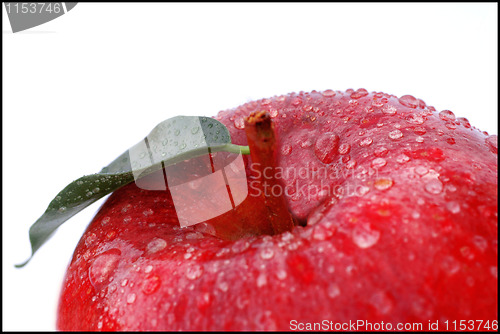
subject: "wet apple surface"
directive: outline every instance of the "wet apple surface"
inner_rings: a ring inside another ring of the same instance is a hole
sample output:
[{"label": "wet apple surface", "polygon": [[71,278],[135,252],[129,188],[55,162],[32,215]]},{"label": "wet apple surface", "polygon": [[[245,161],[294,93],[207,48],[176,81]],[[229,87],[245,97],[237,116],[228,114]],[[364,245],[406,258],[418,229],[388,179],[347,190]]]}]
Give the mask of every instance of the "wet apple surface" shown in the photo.
[{"label": "wet apple surface", "polygon": [[[290,322],[344,322],[360,320],[395,323],[479,319],[492,321],[498,319],[497,278],[497,138],[475,128],[464,118],[457,118],[450,110],[438,111],[410,95],[400,97],[359,89],[289,94],[247,103],[235,109],[220,112],[217,119],[227,126],[234,144],[248,145],[244,122],[253,111],[264,111],[271,117],[277,141],[275,149],[276,165],[273,169],[271,195],[282,196],[293,218],[305,226],[295,226],[289,231],[272,235],[262,223],[270,215],[259,198],[251,195],[232,213],[181,229],[170,191],[145,190],[130,184],[114,192],[101,208],[80,240],[68,269],[60,298],[57,327],[62,330],[290,330]],[[256,225],[259,232],[230,239],[214,236],[218,224],[239,223]],[[245,157],[248,176],[255,175],[250,157]]]}]

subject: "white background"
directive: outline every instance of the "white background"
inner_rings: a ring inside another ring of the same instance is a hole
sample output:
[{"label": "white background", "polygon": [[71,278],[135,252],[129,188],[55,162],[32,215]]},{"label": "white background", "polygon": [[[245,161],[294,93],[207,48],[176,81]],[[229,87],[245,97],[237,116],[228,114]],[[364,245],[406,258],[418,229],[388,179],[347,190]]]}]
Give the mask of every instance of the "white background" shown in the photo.
[{"label": "white background", "polygon": [[84,229],[102,202],[95,204],[65,224],[24,269],[14,269],[13,265],[26,259],[30,253],[28,228],[45,210],[49,202],[66,184],[83,175],[94,173],[141,139],[159,122],[178,114],[214,116],[220,110],[235,107],[247,101],[295,91],[358,88],[400,95],[411,94],[439,110],[449,109],[481,129],[497,135],[497,128],[497,4],[144,4],[80,4],[58,19],[23,32],[12,34],[6,13],[3,7],[3,204],[3,330],[54,330],[58,296],[66,266]]}]

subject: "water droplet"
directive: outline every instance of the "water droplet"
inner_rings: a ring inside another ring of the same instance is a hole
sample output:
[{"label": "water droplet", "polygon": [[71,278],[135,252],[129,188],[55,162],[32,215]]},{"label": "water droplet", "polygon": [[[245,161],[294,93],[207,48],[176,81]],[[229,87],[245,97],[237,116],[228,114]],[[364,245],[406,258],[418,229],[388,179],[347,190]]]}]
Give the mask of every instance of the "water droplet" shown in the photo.
[{"label": "water droplet", "polygon": [[385,105],[382,110],[383,113],[387,115],[395,115],[397,111],[397,110],[394,106],[390,105]]},{"label": "water droplet", "polygon": [[89,190],[86,194],[87,197],[89,197],[93,195],[94,194],[90,191]]},{"label": "water droplet", "polygon": [[420,125],[424,123],[424,118],[420,115],[414,114],[410,114],[404,119],[409,123],[417,125]]},{"label": "water droplet", "polygon": [[445,125],[448,129],[452,130],[456,129],[456,125],[453,123],[446,123]]},{"label": "water droplet", "polygon": [[64,213],[67,209],[65,206],[61,206],[58,210],[60,213]]},{"label": "water droplet", "polygon": [[410,108],[417,108],[419,105],[419,101],[414,97],[410,95],[405,95],[399,98],[399,100],[400,104]]},{"label": "water droplet", "polygon": [[301,104],[302,102],[303,101],[299,98],[295,98],[291,103],[293,106],[297,106]]},{"label": "water droplet", "polygon": [[154,212],[152,209],[148,209],[144,211],[143,210],[143,215],[146,216],[152,215]]},{"label": "water droplet", "polygon": [[[319,225],[314,228],[313,237],[313,239],[322,241],[326,239],[326,234],[325,230],[323,226],[322,226]],[[316,221],[315,223],[317,223]]]},{"label": "water droplet", "polygon": [[437,179],[432,179],[426,183],[424,188],[425,188],[426,191],[432,194],[438,194],[442,192],[443,188],[443,184]]},{"label": "water droplet", "polygon": [[228,291],[228,284],[224,281],[220,281],[222,282],[219,282],[217,286],[218,286],[218,287],[221,291],[226,292]]},{"label": "water droplet", "polygon": [[189,266],[186,271],[186,277],[190,280],[195,280],[202,276],[203,272],[203,268],[199,265],[196,264]]},{"label": "water droplet", "polygon": [[323,91],[322,94],[323,96],[328,97],[332,97],[336,95],[336,92],[330,89]]},{"label": "water droplet", "polygon": [[283,280],[286,279],[287,275],[286,271],[282,269],[280,269],[276,272],[276,276],[279,280]]},{"label": "water droplet", "polygon": [[267,260],[273,258],[274,254],[274,252],[272,248],[270,247],[266,247],[260,251],[260,256],[262,259]]},{"label": "water droplet", "polygon": [[351,148],[350,144],[344,143],[339,146],[338,153],[342,155],[345,155],[349,153]]},{"label": "water droplet", "polygon": [[350,160],[346,162],[346,169],[353,169],[357,164],[358,163],[354,160]]},{"label": "water droplet", "polygon": [[403,137],[403,133],[399,130],[397,129],[390,132],[389,131],[388,137],[393,140],[395,140],[399,139]]},{"label": "water droplet", "polygon": [[457,119],[457,120],[460,124],[466,128],[471,128],[471,125],[468,119],[466,118],[460,117],[458,118]]},{"label": "water droplet", "polygon": [[327,132],[322,134],[317,140],[315,146],[315,154],[318,159],[322,162],[326,164],[330,163],[334,160],[335,154],[338,150],[340,138],[337,134],[331,132]]},{"label": "water droplet", "polygon": [[264,98],[261,102],[261,105],[267,105],[271,104],[272,101],[269,99],[268,98]]},{"label": "water droplet", "polygon": [[78,184],[76,185],[82,185],[84,182],[80,180],[79,179],[76,183]]},{"label": "water droplet", "polygon": [[367,138],[363,138],[360,142],[359,145],[362,147],[366,147],[372,144],[373,143],[373,139],[369,137],[365,137]]},{"label": "water droplet", "polygon": [[243,117],[239,117],[234,120],[234,126],[238,129],[244,129],[245,127],[245,122]]},{"label": "water droplet", "polygon": [[485,140],[485,141],[489,148],[491,152],[497,154],[498,150],[498,140],[497,135],[489,135]]},{"label": "water droplet", "polygon": [[282,146],[281,151],[282,155],[289,155],[292,151],[292,146],[287,144],[286,144]]},{"label": "water droplet", "polygon": [[379,178],[381,179],[377,179],[374,183],[374,187],[379,190],[386,190],[392,187],[393,186],[393,182],[392,179],[388,178]]},{"label": "water droplet", "polygon": [[302,135],[297,141],[297,142],[300,146],[300,147],[305,149],[310,147],[314,144],[313,139],[306,135]]},{"label": "water droplet", "polygon": [[96,289],[100,288],[103,284],[107,283],[118,265],[121,253],[117,248],[108,251],[98,256],[91,265],[89,269],[89,278],[91,283]]},{"label": "water droplet", "polygon": [[459,213],[461,209],[459,203],[458,203],[454,201],[451,201],[447,203],[446,206],[449,211],[455,214]]},{"label": "water droplet", "polygon": [[158,290],[161,285],[161,278],[155,275],[146,278],[142,285],[142,292],[147,295],[148,295],[152,294]]},{"label": "water droplet", "polygon": [[167,242],[164,240],[160,238],[154,238],[153,240],[149,242],[146,248],[147,252],[150,253],[155,253],[162,250],[167,246]]},{"label": "water droplet", "polygon": [[378,169],[384,167],[387,163],[387,161],[383,158],[377,158],[373,160],[371,164],[372,168]]},{"label": "water droplet", "polygon": [[361,196],[362,196],[369,192],[370,190],[370,188],[366,186],[360,186],[356,188],[357,194]]},{"label": "water droplet", "polygon": [[374,152],[375,156],[380,157],[386,156],[388,152],[388,149],[384,147],[380,146],[374,150]]},{"label": "water droplet", "polygon": [[352,238],[355,244],[359,247],[364,249],[371,247],[377,243],[380,237],[380,232],[371,228],[370,224],[366,223],[358,223],[354,228]]},{"label": "water droplet", "polygon": [[456,119],[455,115],[452,111],[448,110],[444,110],[440,112],[439,115],[440,118],[445,121],[454,121]]},{"label": "water droplet", "polygon": [[127,298],[127,303],[131,304],[135,302],[136,298],[136,294],[134,293],[132,293],[128,295]]},{"label": "water droplet", "polygon": [[403,154],[400,154],[396,159],[397,162],[400,163],[405,163],[409,161],[410,159],[407,155]]},{"label": "water droplet", "polygon": [[148,265],[144,270],[145,273],[149,273],[153,270],[153,266],[152,265]]},{"label": "water droplet", "polygon": [[335,283],[330,283],[332,284],[329,284],[327,292],[329,298],[335,298],[340,295],[340,290],[339,286]]},{"label": "water droplet", "polygon": [[244,240],[238,240],[233,244],[231,248],[234,253],[240,253],[244,251],[249,248],[250,244],[248,241]]},{"label": "water droplet", "polygon": [[415,169],[415,173],[419,175],[420,176],[421,176],[425,175],[429,173],[429,171],[426,167],[422,166],[417,166]]},{"label": "water droplet", "polygon": [[416,126],[413,130],[415,134],[420,135],[424,135],[426,133],[426,129],[422,127]]},{"label": "water droplet", "polygon": [[256,285],[257,283],[257,287],[261,287],[267,284],[267,278],[265,274],[266,273],[260,273],[260,274],[257,278]]},{"label": "water droplet", "polygon": [[451,145],[454,145],[456,142],[454,138],[450,137],[446,139],[446,142]]},{"label": "water droplet", "polygon": [[270,117],[273,118],[277,117],[278,115],[278,110],[274,108],[270,108],[269,113]]},{"label": "water droplet", "polygon": [[367,96],[369,94],[367,90],[362,88],[359,89],[351,94],[350,97],[354,99],[358,99],[362,97]]}]

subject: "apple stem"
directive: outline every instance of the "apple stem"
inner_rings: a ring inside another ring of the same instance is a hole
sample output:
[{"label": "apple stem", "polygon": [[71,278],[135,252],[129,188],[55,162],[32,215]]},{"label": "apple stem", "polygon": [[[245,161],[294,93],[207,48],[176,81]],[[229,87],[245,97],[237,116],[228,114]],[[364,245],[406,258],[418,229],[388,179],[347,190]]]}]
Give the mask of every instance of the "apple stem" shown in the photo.
[{"label": "apple stem", "polygon": [[276,177],[276,139],[274,125],[269,114],[264,111],[251,113],[245,120],[245,130],[247,138],[254,170],[259,171],[258,183],[261,188],[261,193],[264,198],[265,205],[269,213],[268,217],[274,234],[279,234],[291,230],[298,224],[289,211],[283,191],[279,191],[279,196],[274,195],[272,191],[276,185],[281,190],[282,186]]}]

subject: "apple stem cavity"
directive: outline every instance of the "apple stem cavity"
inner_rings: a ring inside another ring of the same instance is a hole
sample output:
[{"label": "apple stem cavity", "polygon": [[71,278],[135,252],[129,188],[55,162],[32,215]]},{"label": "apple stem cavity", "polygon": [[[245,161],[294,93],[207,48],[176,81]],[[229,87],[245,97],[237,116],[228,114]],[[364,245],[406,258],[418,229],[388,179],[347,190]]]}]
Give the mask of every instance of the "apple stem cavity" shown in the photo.
[{"label": "apple stem cavity", "polygon": [[277,187],[281,189],[282,185],[279,180],[275,177],[277,164],[276,161],[276,139],[274,125],[270,116],[267,112],[263,111],[251,113],[245,120],[245,130],[254,170],[258,171],[258,185],[261,189],[261,193],[267,210],[270,223],[274,234],[280,234],[293,229],[298,223],[291,214],[288,208],[287,203],[282,191],[277,192],[279,195],[274,194],[273,190]]}]

